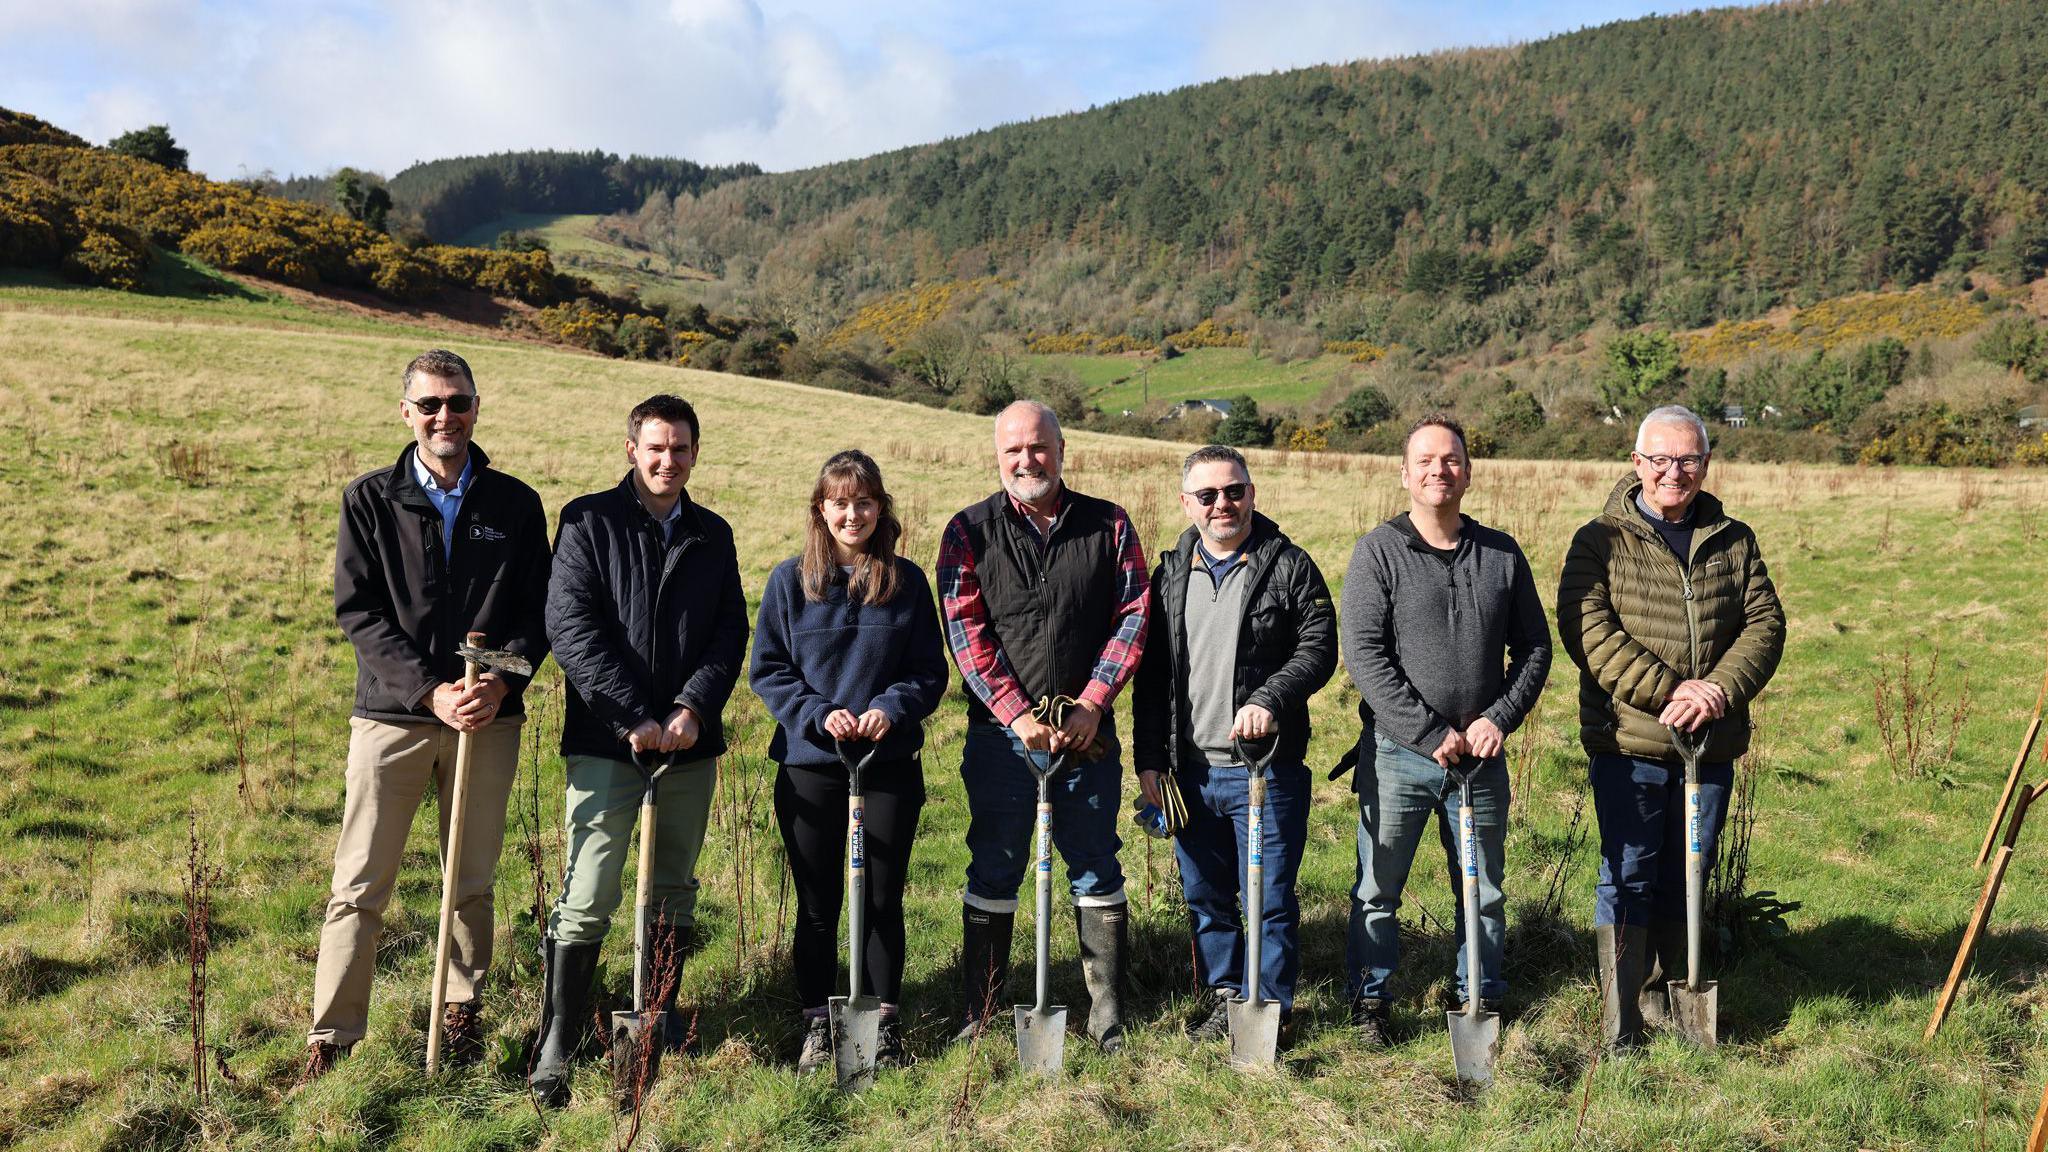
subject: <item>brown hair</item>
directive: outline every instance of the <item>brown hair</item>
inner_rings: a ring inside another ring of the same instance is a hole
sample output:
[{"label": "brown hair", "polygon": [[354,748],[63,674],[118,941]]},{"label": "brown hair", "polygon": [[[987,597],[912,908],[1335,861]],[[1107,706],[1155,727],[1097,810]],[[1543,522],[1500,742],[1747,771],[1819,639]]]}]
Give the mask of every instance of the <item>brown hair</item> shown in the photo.
[{"label": "brown hair", "polygon": [[1449,415],[1439,412],[1431,412],[1416,420],[1409,428],[1404,440],[1403,458],[1405,463],[1407,445],[1415,434],[1429,427],[1441,427],[1456,437],[1460,454],[1466,464],[1470,464],[1470,455],[1467,445],[1465,430],[1461,424]]},{"label": "brown hair", "polygon": [[870,456],[856,449],[836,453],[822,466],[808,506],[806,539],[801,560],[801,582],[806,600],[822,602],[829,588],[841,578],[833,538],[820,509],[825,500],[835,497],[866,495],[879,505],[877,522],[847,580],[849,601],[877,605],[889,601],[898,590],[899,580],[895,557],[903,528],[893,512],[893,500],[886,491],[880,469]]}]

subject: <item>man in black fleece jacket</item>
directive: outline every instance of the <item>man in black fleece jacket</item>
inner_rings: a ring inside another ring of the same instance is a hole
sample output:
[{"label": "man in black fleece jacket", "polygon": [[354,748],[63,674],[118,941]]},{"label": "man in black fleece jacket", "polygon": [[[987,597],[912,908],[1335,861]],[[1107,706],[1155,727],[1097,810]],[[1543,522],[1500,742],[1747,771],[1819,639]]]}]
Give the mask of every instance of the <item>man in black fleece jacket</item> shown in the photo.
[{"label": "man in black fleece jacket", "polygon": [[471,439],[481,404],[469,366],[453,352],[434,350],[414,358],[402,374],[401,415],[415,437],[394,464],[355,479],[343,496],[335,566],[336,621],[356,651],[357,678],[347,763],[344,806],[316,969],[312,1025],[303,1079],[318,1078],[364,1034],[383,911],[392,896],[413,815],[430,786],[437,789],[442,837],[448,833],[458,737],[471,734],[470,772],[461,859],[457,862],[446,1029],[449,1053],[460,1063],[482,1052],[476,1000],[492,952],[494,871],[502,846],[506,805],[517,765],[525,678],[492,670],[467,690],[458,646],[472,629],[538,667],[548,651],[540,617],[549,574],[546,516],[535,490],[496,469]]},{"label": "man in black fleece jacket", "polygon": [[[655,998],[663,1011],[672,1006],[681,960],[680,939],[693,925],[698,884],[694,871],[706,827],[719,755],[726,749],[720,716],[741,671],[748,626],[732,530],[722,518],[692,501],[685,488],[700,449],[697,415],[687,401],[657,394],[629,413],[626,452],[631,469],[618,486],[577,498],[563,509],[546,609],[547,631],[568,686],[561,746],[566,768],[567,859],[562,892],[551,913],[544,946],[546,974],[542,1034],[529,1081],[544,1103],[560,1104],[568,1098],[568,1060],[579,1044],[598,954],[621,896],[620,882],[640,804],[643,778],[632,762],[679,754],[682,762],[660,782],[652,897],[660,930],[654,954],[676,962]],[[684,1035],[671,1012],[671,1045]]]},{"label": "man in black fleece jacket", "polygon": [[1397,909],[1424,825],[1435,811],[1454,889],[1458,888],[1460,792],[1451,770],[1470,771],[1480,858],[1481,975],[1466,973],[1462,901],[1456,917],[1460,998],[1476,993],[1489,1011],[1496,1011],[1506,987],[1501,971],[1506,905],[1501,891],[1509,784],[1503,743],[1532,709],[1547,677],[1551,654],[1548,625],[1526,560],[1513,538],[1463,516],[1459,509],[1471,475],[1462,428],[1448,418],[1430,415],[1410,430],[1400,474],[1412,507],[1360,539],[1351,558],[1342,595],[1340,630],[1344,660],[1361,695],[1362,732],[1354,787],[1359,797],[1358,862],[1346,954],[1354,1020],[1368,1045],[1386,1042],[1389,982],[1398,962]]}]

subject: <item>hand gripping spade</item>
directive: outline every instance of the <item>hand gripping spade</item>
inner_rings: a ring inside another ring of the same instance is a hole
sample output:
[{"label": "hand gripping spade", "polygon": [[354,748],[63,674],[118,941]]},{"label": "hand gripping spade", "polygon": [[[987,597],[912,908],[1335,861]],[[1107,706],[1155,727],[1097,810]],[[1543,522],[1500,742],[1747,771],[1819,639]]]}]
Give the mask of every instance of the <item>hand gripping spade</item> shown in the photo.
[{"label": "hand gripping spade", "polygon": [[[1067,1007],[1049,1004],[1050,933],[1052,866],[1052,811],[1048,791],[1050,779],[1066,766],[1066,752],[1036,753],[1027,747],[1023,753],[1036,779],[1037,797],[1034,865],[1036,912],[1035,937],[1035,1003],[1013,1007],[1020,1069],[1054,1080],[1062,1076]],[[1053,698],[1042,709],[1041,721],[1057,728],[1062,723],[1068,701]]]},{"label": "hand gripping spade", "polygon": [[1686,915],[1687,971],[1685,980],[1671,980],[1668,985],[1669,1013],[1674,1028],[1685,1038],[1705,1048],[1717,1045],[1718,983],[1703,980],[1702,938],[1704,915],[1705,860],[1702,852],[1705,834],[1699,767],[1710,737],[1712,724],[1706,724],[1690,734],[1673,725],[1668,727],[1683,764],[1686,817]]},{"label": "hand gripping spade", "polygon": [[857,760],[851,752],[854,742],[835,740],[835,748],[849,774],[848,850],[849,995],[829,997],[828,1010],[837,1084],[842,1091],[861,1092],[873,1085],[881,1015],[881,1004],[875,996],[860,994],[866,945],[865,904],[866,878],[864,832],[864,773],[880,748],[871,742]]},{"label": "hand gripping spade", "polygon": [[1481,990],[1483,986],[1479,885],[1481,859],[1471,788],[1472,777],[1483,766],[1484,760],[1467,760],[1464,768],[1449,770],[1457,777],[1460,794],[1459,824],[1461,897],[1463,914],[1467,1004],[1464,1011],[1446,1014],[1458,1080],[1480,1086],[1491,1084],[1500,1031],[1500,1015],[1484,1011]]},{"label": "hand gripping spade", "polygon": [[[457,882],[466,811],[468,778],[472,743],[469,731],[458,733],[454,781],[443,863],[443,886],[434,969],[431,984],[431,1004],[426,1067],[429,1076],[437,1073],[444,1019]],[[529,678],[534,672],[528,659],[507,651],[485,649],[486,635],[471,631],[457,651],[465,660],[464,691],[474,689],[483,670],[501,671]]]},{"label": "hand gripping spade", "polygon": [[1278,750],[1277,736],[1271,739],[1263,755],[1255,757],[1245,743],[1233,737],[1232,746],[1238,761],[1246,766],[1249,780],[1245,875],[1243,893],[1245,954],[1244,993],[1226,1005],[1230,1042],[1229,1062],[1235,1066],[1272,1066],[1276,1060],[1281,1008],[1279,1002],[1262,998],[1263,890],[1264,809],[1271,763]]},{"label": "hand gripping spade", "polygon": [[[632,1011],[612,1011],[610,1050],[615,1093],[622,1107],[630,1107],[635,1094],[650,1085],[656,1075],[667,1028],[666,1011],[649,1011],[649,1005],[658,993],[653,982],[663,974],[656,971],[651,938],[653,924],[652,892],[656,850],[657,786],[664,776],[679,765],[678,752],[652,753],[646,761],[640,751],[634,749],[631,761],[643,778],[637,861]],[[643,1078],[640,1065],[643,1053],[647,1059]],[[673,957],[668,967],[674,972]]]}]

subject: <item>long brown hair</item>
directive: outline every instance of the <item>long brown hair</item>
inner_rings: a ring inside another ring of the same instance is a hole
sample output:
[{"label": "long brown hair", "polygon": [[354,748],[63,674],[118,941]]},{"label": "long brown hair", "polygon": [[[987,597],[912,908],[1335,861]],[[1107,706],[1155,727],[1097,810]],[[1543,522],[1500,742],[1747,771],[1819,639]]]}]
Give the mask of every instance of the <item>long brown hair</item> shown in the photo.
[{"label": "long brown hair", "polygon": [[820,509],[827,498],[868,496],[878,502],[878,520],[847,580],[849,599],[857,603],[882,604],[890,600],[898,590],[899,580],[895,558],[902,531],[877,463],[864,452],[852,448],[829,457],[821,469],[808,506],[806,539],[801,562],[801,582],[806,600],[823,601],[829,588],[841,578],[833,538]]}]

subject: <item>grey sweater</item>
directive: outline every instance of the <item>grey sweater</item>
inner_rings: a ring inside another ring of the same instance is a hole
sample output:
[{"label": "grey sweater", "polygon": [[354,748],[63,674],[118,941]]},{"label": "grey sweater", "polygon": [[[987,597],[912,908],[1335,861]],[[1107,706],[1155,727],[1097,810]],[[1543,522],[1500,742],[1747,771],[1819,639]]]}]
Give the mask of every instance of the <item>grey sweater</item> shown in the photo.
[{"label": "grey sweater", "polygon": [[1341,655],[1361,695],[1360,717],[1380,734],[1422,755],[1431,755],[1453,727],[1462,730],[1483,714],[1505,733],[1513,732],[1532,708],[1545,683],[1551,659],[1550,630],[1526,559],[1512,537],[1464,517],[1458,552],[1448,563],[1428,548],[1403,512],[1362,537],[1355,546],[1342,592],[1340,618]]}]

